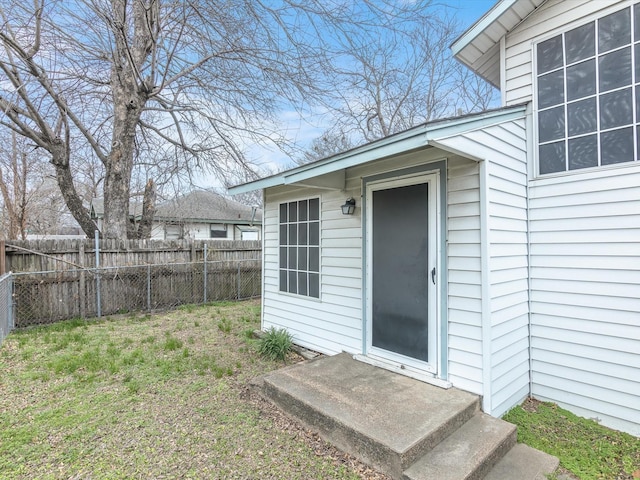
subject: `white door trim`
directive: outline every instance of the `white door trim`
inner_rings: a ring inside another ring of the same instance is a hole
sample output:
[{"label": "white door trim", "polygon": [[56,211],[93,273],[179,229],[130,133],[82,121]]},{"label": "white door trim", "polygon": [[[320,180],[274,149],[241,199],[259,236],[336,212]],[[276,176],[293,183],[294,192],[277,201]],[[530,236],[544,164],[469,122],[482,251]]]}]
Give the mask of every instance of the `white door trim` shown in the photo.
[{"label": "white door trim", "polygon": [[[390,369],[399,371],[412,376],[423,376],[436,377],[441,370],[440,359],[440,296],[438,291],[440,277],[440,220],[441,212],[439,195],[440,183],[440,171],[436,170],[417,174],[409,174],[372,181],[366,184],[366,237],[365,241],[366,249],[365,257],[366,311],[365,317],[366,329],[365,356],[372,362],[380,366],[387,365]],[[434,267],[436,272],[435,283],[429,278],[427,295],[429,300],[428,307],[428,361],[423,361],[372,346],[372,310],[373,306],[372,289],[373,284],[372,271],[373,254],[372,247],[373,191],[428,183],[428,252],[429,264],[426,271],[430,273]]]}]

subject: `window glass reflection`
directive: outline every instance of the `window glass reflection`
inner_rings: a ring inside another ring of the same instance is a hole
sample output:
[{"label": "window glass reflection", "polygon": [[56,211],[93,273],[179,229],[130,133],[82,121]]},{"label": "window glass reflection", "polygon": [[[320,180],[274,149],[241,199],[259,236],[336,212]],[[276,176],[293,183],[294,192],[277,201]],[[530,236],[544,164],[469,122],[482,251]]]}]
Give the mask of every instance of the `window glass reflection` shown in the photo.
[{"label": "window glass reflection", "polygon": [[596,99],[595,97],[572,103],[567,106],[567,122],[568,134],[571,136],[579,135],[596,131],[597,126]]},{"label": "window glass reflection", "polygon": [[598,158],[597,135],[591,135],[574,139],[568,140],[568,154],[569,170],[593,167],[598,166]]}]

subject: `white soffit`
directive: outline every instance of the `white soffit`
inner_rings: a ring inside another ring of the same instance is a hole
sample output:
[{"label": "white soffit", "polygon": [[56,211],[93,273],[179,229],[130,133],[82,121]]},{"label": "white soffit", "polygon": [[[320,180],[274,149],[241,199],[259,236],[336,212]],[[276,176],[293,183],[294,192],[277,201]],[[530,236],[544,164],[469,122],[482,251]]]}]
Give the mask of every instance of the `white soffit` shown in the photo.
[{"label": "white soffit", "polygon": [[546,0],[499,0],[491,9],[460,36],[451,46],[452,52],[456,59],[496,87],[500,89],[500,39],[512,30]]}]

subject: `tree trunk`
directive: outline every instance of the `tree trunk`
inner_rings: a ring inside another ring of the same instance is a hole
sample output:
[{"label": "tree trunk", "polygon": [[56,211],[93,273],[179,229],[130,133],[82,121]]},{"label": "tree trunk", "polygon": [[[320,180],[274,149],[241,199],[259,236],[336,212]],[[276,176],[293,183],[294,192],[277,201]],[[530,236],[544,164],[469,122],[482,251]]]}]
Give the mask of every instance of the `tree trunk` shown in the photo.
[{"label": "tree trunk", "polygon": [[[134,161],[135,139],[136,131],[144,105],[148,99],[148,93],[142,79],[138,77],[140,69],[148,53],[147,49],[150,39],[144,2],[135,2],[133,10],[134,38],[129,45],[125,29],[114,31],[116,47],[112,61],[110,82],[113,96],[114,108],[112,142],[111,151],[107,160],[104,187],[104,234],[105,238],[126,239],[134,234],[129,213],[130,195],[130,183]],[[127,5],[124,0],[111,0],[116,24],[126,25]]]},{"label": "tree trunk", "polygon": [[143,202],[142,216],[138,227],[137,238],[142,239],[149,239],[151,236],[153,219],[155,214],[156,190],[154,180],[149,179],[145,187]]},{"label": "tree trunk", "polygon": [[91,218],[86,208],[84,207],[73,182],[73,177],[69,165],[66,147],[61,142],[51,148],[52,159],[51,162],[55,168],[57,182],[66,204],[69,210],[84,232],[89,238],[93,238],[97,227],[95,223]]}]

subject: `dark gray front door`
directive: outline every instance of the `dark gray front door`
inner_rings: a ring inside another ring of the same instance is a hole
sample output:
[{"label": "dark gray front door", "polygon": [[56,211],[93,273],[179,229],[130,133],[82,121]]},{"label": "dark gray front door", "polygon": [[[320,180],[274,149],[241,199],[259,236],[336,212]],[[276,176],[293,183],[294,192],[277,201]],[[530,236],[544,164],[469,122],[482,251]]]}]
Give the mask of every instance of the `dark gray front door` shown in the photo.
[{"label": "dark gray front door", "polygon": [[427,362],[429,358],[429,300],[428,296],[430,279],[429,266],[429,183],[416,184],[372,191],[371,242],[372,294],[371,313],[372,331],[371,346]]}]

